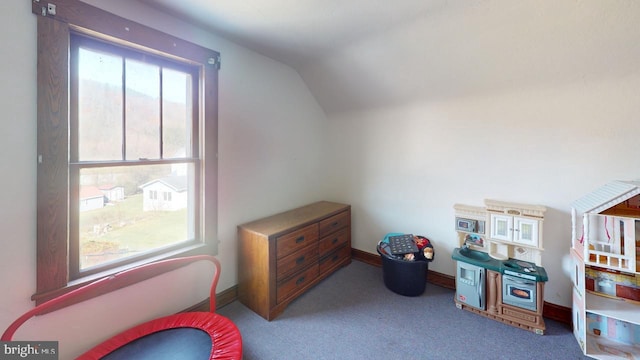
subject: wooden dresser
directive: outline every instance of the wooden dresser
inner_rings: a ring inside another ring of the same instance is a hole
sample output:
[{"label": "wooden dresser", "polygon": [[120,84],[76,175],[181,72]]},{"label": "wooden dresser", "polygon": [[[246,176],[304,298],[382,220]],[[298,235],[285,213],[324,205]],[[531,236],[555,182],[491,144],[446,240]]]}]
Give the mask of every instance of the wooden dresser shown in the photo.
[{"label": "wooden dresser", "polygon": [[238,226],[239,257],[238,282],[238,297],[241,302],[258,314],[268,320],[272,320],[282,312],[290,302],[341,267],[351,263],[351,212],[350,205],[321,201]]}]

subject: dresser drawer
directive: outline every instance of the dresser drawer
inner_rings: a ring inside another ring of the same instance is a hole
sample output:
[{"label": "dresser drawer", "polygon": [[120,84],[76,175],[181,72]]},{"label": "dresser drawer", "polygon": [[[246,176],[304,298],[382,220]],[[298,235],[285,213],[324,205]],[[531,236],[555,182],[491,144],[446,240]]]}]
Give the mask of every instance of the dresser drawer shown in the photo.
[{"label": "dresser drawer", "polygon": [[277,258],[279,259],[303,248],[318,240],[318,224],[313,224],[301,229],[280,236],[276,238],[276,246]]},{"label": "dresser drawer", "polygon": [[278,284],[276,294],[278,304],[294,293],[308,284],[313,282],[318,275],[319,265],[315,264],[302,273],[292,277],[289,279]]},{"label": "dresser drawer", "polygon": [[290,274],[294,273],[312,263],[318,262],[318,246],[312,245],[308,247],[282,258],[277,261],[277,277],[278,281]]},{"label": "dresser drawer", "polygon": [[327,254],[333,250],[348,242],[350,232],[350,228],[344,228],[330,235],[320,239],[319,246],[319,254],[321,257]]},{"label": "dresser drawer", "polygon": [[345,211],[335,215],[328,218],[319,222],[319,236],[322,237],[327,235],[339,229],[346,227],[350,225],[350,211]]},{"label": "dresser drawer", "polygon": [[346,245],[339,249],[335,252],[321,259],[319,263],[320,269],[319,268],[320,275],[330,270],[335,266],[340,263],[345,259],[351,257],[351,247]]}]

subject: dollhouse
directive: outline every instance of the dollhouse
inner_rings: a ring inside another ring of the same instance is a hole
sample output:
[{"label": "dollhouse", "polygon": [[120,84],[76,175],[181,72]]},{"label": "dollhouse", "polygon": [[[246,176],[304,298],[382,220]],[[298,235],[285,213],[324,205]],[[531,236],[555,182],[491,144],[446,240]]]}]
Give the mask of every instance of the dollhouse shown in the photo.
[{"label": "dollhouse", "polygon": [[584,353],[591,357],[599,359],[633,359],[640,358],[640,272],[640,191],[640,181],[613,181],[575,201],[572,205],[572,240],[571,255],[573,262],[573,331]]}]

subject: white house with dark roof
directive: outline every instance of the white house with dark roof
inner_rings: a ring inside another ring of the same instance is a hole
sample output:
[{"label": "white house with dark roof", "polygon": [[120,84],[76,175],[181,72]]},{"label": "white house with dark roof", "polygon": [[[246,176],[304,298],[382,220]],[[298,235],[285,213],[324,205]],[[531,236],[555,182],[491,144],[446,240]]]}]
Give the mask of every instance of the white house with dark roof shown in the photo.
[{"label": "white house with dark roof", "polygon": [[188,194],[187,187],[187,177],[180,175],[171,175],[166,177],[153,180],[139,186],[143,191],[143,211],[176,211],[187,207],[187,198]]}]

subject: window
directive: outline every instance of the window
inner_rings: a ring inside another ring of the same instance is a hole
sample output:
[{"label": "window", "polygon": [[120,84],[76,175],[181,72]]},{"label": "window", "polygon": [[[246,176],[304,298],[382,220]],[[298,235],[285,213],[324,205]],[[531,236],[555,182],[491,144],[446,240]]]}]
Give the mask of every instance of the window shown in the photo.
[{"label": "window", "polygon": [[[172,256],[215,252],[217,181],[217,75],[219,56],[216,52],[123,19],[76,0],[57,1],[56,17],[38,16],[38,287],[33,299],[39,303],[91,280],[140,263]],[[33,13],[41,15],[43,10],[34,2]]]}]

